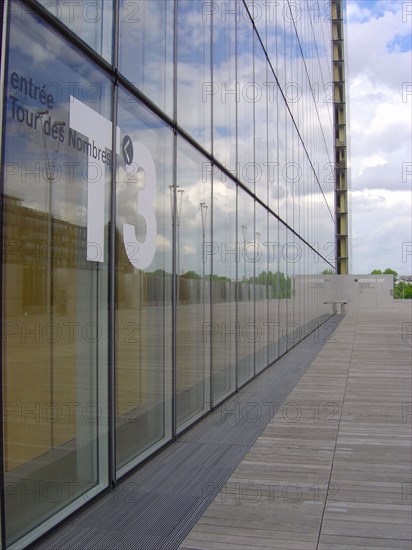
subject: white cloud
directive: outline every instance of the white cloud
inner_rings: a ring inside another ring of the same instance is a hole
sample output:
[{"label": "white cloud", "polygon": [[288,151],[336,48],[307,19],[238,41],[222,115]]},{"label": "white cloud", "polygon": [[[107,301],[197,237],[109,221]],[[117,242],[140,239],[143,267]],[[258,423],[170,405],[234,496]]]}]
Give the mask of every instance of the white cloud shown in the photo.
[{"label": "white cloud", "polygon": [[409,274],[411,267],[411,258],[405,256],[405,249],[410,250],[410,246],[405,246],[405,242],[411,244],[411,210],[412,206],[410,191],[390,191],[383,189],[353,191],[352,198],[353,258],[354,267],[353,272],[358,273],[368,273],[375,268],[380,269],[393,268],[401,274]]},{"label": "white cloud", "polygon": [[405,166],[411,162],[411,120],[412,96],[406,98],[402,95],[404,82],[412,82],[411,64],[411,51],[403,52],[398,48],[391,48],[390,44],[410,34],[412,14],[407,21],[403,12],[403,2],[382,0],[366,2],[359,0],[347,2],[348,38],[346,48],[350,122],[350,156],[353,197],[352,205],[353,233],[353,272],[367,272],[375,268],[393,267],[402,273],[411,273],[411,263],[402,262],[402,242],[411,242],[411,176],[405,178]]}]

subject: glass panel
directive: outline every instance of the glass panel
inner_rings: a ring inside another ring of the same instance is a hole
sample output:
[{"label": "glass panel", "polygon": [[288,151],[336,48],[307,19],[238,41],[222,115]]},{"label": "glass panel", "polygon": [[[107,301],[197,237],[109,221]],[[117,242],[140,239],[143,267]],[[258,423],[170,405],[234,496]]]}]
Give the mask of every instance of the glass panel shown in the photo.
[{"label": "glass panel", "polygon": [[[255,33],[254,38],[254,49],[255,53],[254,62],[254,83],[256,95],[255,109],[255,191],[257,196],[267,204],[268,198],[268,184],[270,172],[270,168],[268,164],[268,138],[269,126],[268,128],[269,109],[273,111],[273,84],[268,82],[274,78],[269,79],[269,74],[267,70],[267,64],[264,52]],[[267,102],[271,100],[270,104]],[[257,11],[257,14],[261,12]]]},{"label": "glass panel", "polygon": [[254,370],[255,319],[254,314],[254,278],[256,258],[258,257],[254,218],[254,199],[239,187],[238,192],[238,240],[240,249],[238,274],[237,313],[237,353],[238,385],[242,384],[253,376]]},{"label": "glass panel", "polygon": [[173,132],[138,101],[131,102],[130,95],[120,89],[118,103],[118,125],[120,129],[120,144],[119,167],[117,177],[117,198],[116,237],[117,245],[116,282],[117,332],[116,353],[116,382],[117,416],[116,447],[117,467],[121,468],[134,459],[140,460],[143,453],[171,437],[171,374],[172,350],[171,346],[172,320],[171,302],[172,294],[172,216],[169,186],[173,184]]},{"label": "glass panel", "polygon": [[[5,507],[7,542],[11,544],[67,506],[84,504],[85,499],[75,500],[92,489],[94,493],[107,484],[107,340],[108,252],[107,239],[109,219],[111,151],[111,86],[109,80],[58,36],[27,11],[23,19],[13,12],[11,19],[7,83],[3,212],[4,223],[3,272],[4,281],[3,312],[7,336],[3,348],[3,387],[6,410],[4,429],[5,479]],[[60,82],[77,82],[71,89]],[[93,97],[83,92],[93,89]]]},{"label": "glass panel", "polygon": [[297,344],[302,337],[302,329],[300,315],[299,295],[297,295],[296,289],[298,278],[300,263],[302,256],[301,240],[293,233],[291,236],[292,245],[290,253],[289,252],[291,267],[291,289],[292,311],[291,321],[293,332],[293,337],[291,341],[292,346]]},{"label": "glass panel", "polygon": [[255,123],[254,119],[255,111],[255,104],[261,99],[262,91],[254,84],[254,58],[253,27],[249,17],[244,15],[240,17],[236,27],[237,49],[236,53],[237,65],[238,98],[237,111],[237,143],[238,165],[238,176],[242,183],[254,192],[255,188],[256,169],[255,162]]},{"label": "glass panel", "polygon": [[240,91],[237,80],[236,67],[236,23],[239,19],[240,2],[227,2],[220,0],[212,5],[217,12],[213,19],[213,82],[215,87],[213,97],[213,150],[216,158],[226,166],[234,175],[238,175],[237,164],[237,138],[236,117]]},{"label": "glass panel", "polygon": [[295,267],[295,299],[298,305],[299,317],[299,322],[301,329],[301,338],[305,337],[310,332],[305,300],[306,295],[309,291],[308,286],[309,275],[307,269],[307,253],[308,249],[307,245],[301,242],[300,247],[301,255],[298,263]]},{"label": "glass panel", "polygon": [[[41,4],[54,16],[67,26],[69,29],[83,40],[92,48],[109,62],[112,60],[113,13],[114,14],[113,0],[94,0],[90,2],[51,0],[36,0]],[[130,18],[137,17],[137,13],[133,13],[133,8],[131,5],[128,10],[128,14]]]},{"label": "glass panel", "polygon": [[269,349],[268,363],[271,363],[279,357],[280,352],[279,348],[280,330],[279,312],[280,296],[279,252],[279,234],[278,230],[279,222],[274,216],[269,216],[268,260],[269,267],[268,272],[268,300],[269,304],[268,311]]},{"label": "glass panel", "polygon": [[267,26],[275,24],[275,11],[276,5],[273,3],[267,2],[267,0],[253,0],[253,4],[249,2],[247,5],[254,23],[265,47],[267,46]]},{"label": "glass panel", "polygon": [[268,230],[268,215],[266,210],[258,203],[256,203],[255,224],[256,228],[255,235],[256,240],[255,275],[255,356],[256,373],[260,371],[268,365],[268,347],[273,339],[273,334],[268,323],[268,264],[270,247],[268,244],[269,239]]},{"label": "glass panel", "polygon": [[200,2],[194,2],[190,0],[179,0],[178,5],[177,80],[177,120],[180,126],[186,130],[203,146],[210,151],[211,147],[211,111],[212,99],[216,89],[212,82],[210,53],[211,49],[211,25],[213,6]]},{"label": "glass panel", "polygon": [[213,332],[210,317],[210,281],[212,252],[211,233],[211,214],[212,166],[195,150],[179,139],[177,159],[176,216],[176,225],[177,257],[176,262],[178,275],[176,348],[177,360],[177,385],[176,389],[177,419],[178,426],[203,413],[210,407],[210,337]]},{"label": "glass panel", "polygon": [[287,275],[286,280],[286,288],[287,292],[286,297],[286,303],[287,311],[286,320],[286,325],[283,331],[283,335],[286,341],[287,350],[291,349],[296,342],[296,330],[294,304],[294,266],[296,255],[296,253],[293,233],[288,228],[286,231],[286,242],[283,251],[284,258],[286,262],[286,271]]},{"label": "glass panel", "polygon": [[286,107],[282,97],[278,92],[277,97],[278,97],[276,113],[278,114],[278,118],[276,122],[277,130],[277,141],[276,145],[277,153],[277,159],[274,158],[272,162],[279,163],[274,165],[275,179],[277,176],[278,187],[274,189],[273,195],[278,195],[273,197],[278,207],[277,212],[283,221],[287,222],[287,187],[288,167],[286,133],[288,119],[288,115]]},{"label": "glass panel", "polygon": [[212,279],[212,340],[212,360],[211,364],[212,376],[212,399],[214,405],[236,389],[236,348],[238,336],[236,330],[236,290],[237,265],[240,256],[239,244],[236,238],[236,188],[234,183],[219,171],[215,172],[213,182],[213,202]]},{"label": "glass panel", "polygon": [[173,117],[173,44],[174,2],[167,0],[157,0],[153,1],[141,0],[120,0],[119,63],[120,72],[151,100],[169,115]]},{"label": "glass panel", "polygon": [[279,232],[278,253],[279,257],[279,266],[277,274],[277,293],[279,301],[279,355],[283,355],[287,350],[288,310],[288,305],[290,293],[290,280],[288,276],[287,247],[287,229],[283,223],[279,222],[278,230]]}]

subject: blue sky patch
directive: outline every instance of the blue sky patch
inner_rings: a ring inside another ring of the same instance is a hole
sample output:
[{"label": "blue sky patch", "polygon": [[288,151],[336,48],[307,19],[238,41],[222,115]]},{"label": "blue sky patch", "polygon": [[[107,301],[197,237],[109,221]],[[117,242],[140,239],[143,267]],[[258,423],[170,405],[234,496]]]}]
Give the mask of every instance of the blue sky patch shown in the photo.
[{"label": "blue sky patch", "polygon": [[377,19],[384,16],[385,12],[390,12],[395,13],[398,6],[399,9],[399,0],[392,1],[388,0],[350,0],[351,3],[357,5],[360,9],[365,10],[365,14],[360,18],[357,16],[352,18],[359,22],[363,23],[372,19]]},{"label": "blue sky patch", "polygon": [[387,43],[386,47],[388,52],[393,53],[403,52],[407,52],[412,50],[412,37],[409,33],[408,35],[396,35],[391,41]]}]

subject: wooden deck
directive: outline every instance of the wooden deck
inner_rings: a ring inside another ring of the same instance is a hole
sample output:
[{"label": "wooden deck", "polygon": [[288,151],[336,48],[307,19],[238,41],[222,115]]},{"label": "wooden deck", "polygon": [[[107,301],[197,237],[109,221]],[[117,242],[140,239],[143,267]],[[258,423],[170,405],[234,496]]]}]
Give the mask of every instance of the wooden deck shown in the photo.
[{"label": "wooden deck", "polygon": [[253,549],[292,550],[412,550],[412,377],[412,314],[411,303],[398,301],[392,310],[363,310],[347,315],[283,404],[181,545],[180,550],[249,550]]}]

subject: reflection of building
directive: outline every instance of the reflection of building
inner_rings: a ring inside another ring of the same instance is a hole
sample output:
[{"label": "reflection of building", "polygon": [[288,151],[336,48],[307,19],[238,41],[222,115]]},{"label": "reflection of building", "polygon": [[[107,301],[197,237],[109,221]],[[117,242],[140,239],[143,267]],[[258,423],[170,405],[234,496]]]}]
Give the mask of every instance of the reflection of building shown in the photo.
[{"label": "reflection of building", "polygon": [[[47,261],[47,249],[45,236],[47,232],[48,217],[46,212],[25,206],[22,199],[5,195],[3,199],[3,210],[8,221],[6,237],[4,245],[5,262],[21,264],[29,266],[45,266]],[[57,268],[68,267],[72,268],[86,265],[84,257],[80,252],[86,248],[85,228],[57,218],[52,218],[53,239],[52,248],[53,252],[52,257],[53,266]]]},{"label": "reflection of building", "polygon": [[[52,226],[53,240],[51,244],[47,243],[48,221],[48,214],[43,211],[25,206],[22,199],[6,195],[3,198],[3,212],[8,222],[4,230],[3,247],[3,262],[7,264],[11,280],[8,284],[8,291],[13,297],[13,307],[9,309],[9,315],[19,315],[23,313],[46,313],[47,305],[47,265],[50,260],[55,274],[55,285],[52,292],[57,306],[64,310],[67,306],[65,297],[67,281],[64,275],[65,271],[77,269],[86,269],[85,252],[86,243],[85,229],[60,219],[52,218]],[[15,287],[20,281],[20,289]]]},{"label": "reflection of building", "polygon": [[[24,548],[93,497],[119,484],[124,476],[181,434],[289,350],[330,316],[321,273],[335,270],[335,257],[329,253],[338,229],[340,267],[348,242],[343,175],[346,168],[341,2],[333,0],[338,16],[331,25],[326,13],[315,14],[323,3],[255,2],[255,20],[247,2],[163,0],[101,1],[89,5],[51,0],[12,0],[2,4],[7,47],[2,50],[3,104],[2,158],[3,316],[5,331],[2,354],[4,484],[0,505],[2,543],[5,548]],[[335,164],[336,182],[320,175],[329,162]],[[332,73],[336,103],[328,101]],[[52,178],[51,151],[59,145]],[[49,486],[57,488],[59,498],[47,498]],[[328,43],[334,46],[333,68]],[[26,487],[30,496],[19,498]]]},{"label": "reflection of building", "polygon": [[[27,263],[33,264],[44,263],[46,255],[37,253],[38,245],[44,245],[44,236],[47,232],[47,214],[42,210],[25,206],[20,198],[4,195],[3,200],[3,208],[9,222],[7,227],[8,237],[6,243],[7,247],[5,253],[11,257],[7,260],[13,263]],[[80,257],[77,257],[79,246],[84,248],[86,244],[85,233],[85,228],[79,227],[65,220],[53,218],[53,239],[54,263],[59,267],[79,265]],[[77,255],[72,255],[75,250]]]}]

